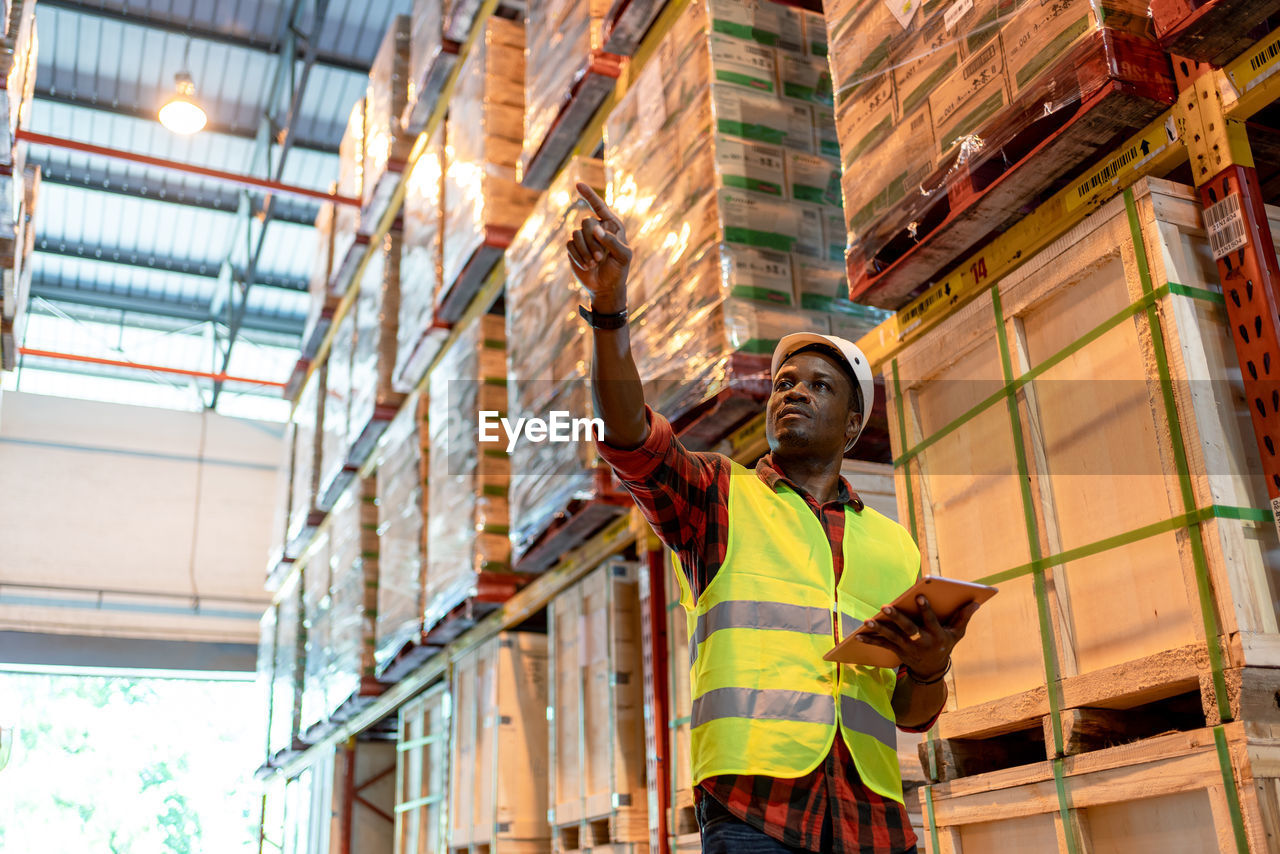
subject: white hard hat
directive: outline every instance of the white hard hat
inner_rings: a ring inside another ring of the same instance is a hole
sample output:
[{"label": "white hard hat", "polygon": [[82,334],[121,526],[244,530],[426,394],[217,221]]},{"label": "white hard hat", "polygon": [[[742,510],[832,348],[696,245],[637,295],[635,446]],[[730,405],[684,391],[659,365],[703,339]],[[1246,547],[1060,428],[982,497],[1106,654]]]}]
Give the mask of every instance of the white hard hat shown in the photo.
[{"label": "white hard hat", "polygon": [[857,440],[868,420],[874,400],[874,382],[870,365],[864,354],[853,342],[840,337],[815,333],[802,332],[786,335],[780,340],[772,357],[771,378],[775,377],[782,365],[791,355],[808,346],[819,345],[832,349],[841,357],[857,381],[861,397],[863,409],[858,431],[845,449],[846,453]]}]

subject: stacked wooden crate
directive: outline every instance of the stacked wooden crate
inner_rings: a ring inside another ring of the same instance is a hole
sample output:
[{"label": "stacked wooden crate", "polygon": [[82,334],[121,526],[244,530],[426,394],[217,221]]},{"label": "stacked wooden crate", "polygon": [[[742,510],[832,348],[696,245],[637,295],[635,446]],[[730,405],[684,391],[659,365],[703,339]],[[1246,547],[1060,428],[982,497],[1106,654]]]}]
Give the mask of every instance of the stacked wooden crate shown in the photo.
[{"label": "stacked wooden crate", "polygon": [[581,581],[559,594],[549,605],[550,693],[548,712],[550,735],[549,817],[553,835],[552,850],[558,854],[604,848],[616,854],[648,852],[649,838],[642,713],[642,677],[636,564],[614,560],[592,571]]},{"label": "stacked wooden crate", "polygon": [[458,659],[453,666],[452,693],[454,701],[451,733],[449,811],[449,851],[473,854],[547,854],[552,846],[547,818],[547,790],[541,782],[548,779],[547,746],[547,636],[516,631],[496,635]]},{"label": "stacked wooden crate", "polygon": [[1149,36],[1146,0],[1064,0],[1050,4],[984,0],[959,5],[936,2],[901,7],[858,0],[835,0],[826,7],[848,231],[848,269],[852,294],[863,301],[896,309],[936,273],[985,236],[1017,218],[1054,182],[1081,168],[1171,105],[1175,94],[1168,60]]},{"label": "stacked wooden crate", "polygon": [[[603,165],[597,158],[571,158],[517,234],[506,254],[507,283],[505,292],[509,419],[545,417],[556,410],[576,419],[593,416],[587,381],[591,355],[591,337],[575,310],[582,301],[581,290],[565,259],[565,245],[590,209],[579,198],[575,186],[579,182],[604,191]],[[624,511],[630,503],[598,456],[589,437],[571,442],[518,442],[512,450],[510,500],[512,554],[520,570],[537,571],[543,569]]]},{"label": "stacked wooden crate", "polygon": [[401,708],[398,728],[395,809],[395,854],[443,854],[446,847],[447,792],[449,779],[448,767],[451,702],[447,682],[441,682]]},{"label": "stacked wooden crate", "polygon": [[921,756],[932,781],[921,802],[937,834],[932,850],[1004,851],[1015,841],[1026,850],[1132,850],[1135,839],[1149,841],[1151,850],[1265,850],[1278,837],[1276,772],[1280,647],[1276,610],[1280,547],[1269,517],[1237,365],[1195,194],[1190,188],[1150,178],[1112,202],[897,354],[884,370],[897,425],[894,442],[901,516],[920,544],[926,572],[997,584],[1002,592],[980,611],[954,656],[948,707]]},{"label": "stacked wooden crate", "polygon": [[483,23],[481,36],[459,70],[446,129],[447,162],[444,177],[444,237],[441,286],[436,296],[436,319],[446,323],[456,323],[501,256],[536,199],[536,193],[516,182],[516,167],[522,146],[524,109],[525,38],[522,23],[492,17]]},{"label": "stacked wooden crate", "polygon": [[633,225],[627,234],[637,256],[629,281],[633,351],[651,405],[676,421],[696,411],[715,425],[716,433],[699,437],[699,444],[712,444],[747,417],[757,414],[768,389],[768,356],[781,336],[806,328],[856,338],[882,320],[882,314],[857,310],[844,296],[846,288],[838,263],[829,258],[824,226],[839,217],[838,164],[820,155],[818,129],[833,110],[821,95],[822,58],[804,55],[802,16],[785,5],[698,0],[688,5],[607,120],[604,137],[610,196],[620,216]]},{"label": "stacked wooden crate", "polygon": [[423,618],[425,605],[427,478],[430,457],[428,441],[426,395],[418,395],[391,423],[381,439],[376,458],[376,474],[379,558],[378,599],[375,629],[375,657],[378,678],[392,681],[422,661],[427,653]]},{"label": "stacked wooden crate", "polygon": [[477,426],[481,412],[503,412],[507,404],[504,320],[498,315],[483,315],[462,328],[450,349],[443,355],[429,377],[429,433],[431,452],[429,461],[427,539],[424,622],[431,642],[439,644],[452,639],[515,592],[521,579],[510,571],[509,515],[507,497],[511,469],[504,439],[481,443]]}]

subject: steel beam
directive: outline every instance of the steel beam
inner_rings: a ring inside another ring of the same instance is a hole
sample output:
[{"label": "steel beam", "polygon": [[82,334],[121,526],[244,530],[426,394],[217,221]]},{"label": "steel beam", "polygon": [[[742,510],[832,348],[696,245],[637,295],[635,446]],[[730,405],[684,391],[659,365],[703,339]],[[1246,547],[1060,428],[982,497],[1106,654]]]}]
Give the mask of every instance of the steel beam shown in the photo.
[{"label": "steel beam", "polygon": [[[37,86],[34,94],[35,100],[151,122],[158,120],[155,112],[140,108],[126,103],[99,89],[96,96],[88,99],[58,92],[46,86]],[[201,132],[250,141],[255,140],[255,134],[251,131],[220,123],[210,120]],[[314,153],[334,156],[338,155],[338,145],[316,140],[300,140],[294,147]]]},{"label": "steel beam", "polygon": [[[68,0],[40,0],[40,7],[58,9],[85,16],[89,16],[199,40],[263,53],[278,54],[278,40],[271,40],[250,34],[234,33],[193,24],[186,21],[174,21],[154,16],[145,15]],[[355,59],[326,52],[317,55],[317,64],[353,74],[367,75],[370,67]]]},{"label": "steel beam", "polygon": [[[43,278],[36,275],[31,283],[31,299],[40,298],[59,303],[183,320],[199,323],[211,321],[207,303],[203,301],[186,301],[116,293],[80,288],[54,277]],[[246,329],[300,337],[305,321],[304,317],[271,316],[256,314],[247,314],[243,325]]]},{"label": "steel beam", "polygon": [[[41,167],[43,182],[129,197],[188,206],[230,214],[238,213],[242,193],[234,189],[205,182],[182,181],[164,175],[145,171],[138,175],[122,176],[112,171],[103,163],[90,161],[74,164],[56,162],[36,149],[28,149],[27,162]],[[319,208],[317,204],[302,199],[278,198],[274,204],[276,219],[298,225],[313,225]],[[256,215],[262,210],[264,195],[253,194],[252,214]]]},{"label": "steel beam", "polygon": [[216,374],[188,369],[78,354],[19,347],[18,352],[23,356],[92,365],[96,365],[174,375],[199,379],[210,379],[220,383],[229,382],[260,386],[268,388],[284,388],[284,382],[236,376],[224,373]]},{"label": "steel beam", "polygon": [[[35,251],[52,256],[75,258],[207,278],[218,278],[220,265],[211,260],[181,258],[151,255],[122,249],[112,246],[97,246],[80,243],[67,243],[42,237],[37,240]],[[259,272],[256,277],[258,285],[306,293],[310,285],[307,278]]]}]

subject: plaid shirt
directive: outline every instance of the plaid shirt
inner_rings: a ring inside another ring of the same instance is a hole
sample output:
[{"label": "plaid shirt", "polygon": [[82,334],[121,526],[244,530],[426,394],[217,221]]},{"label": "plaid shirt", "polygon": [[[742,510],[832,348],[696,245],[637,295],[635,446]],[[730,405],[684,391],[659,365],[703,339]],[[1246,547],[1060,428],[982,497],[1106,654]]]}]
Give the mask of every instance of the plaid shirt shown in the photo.
[{"label": "plaid shirt", "polygon": [[[832,751],[818,768],[803,777],[791,779],[741,775],[726,775],[705,779],[695,795],[699,800],[708,793],[735,816],[788,846],[821,852],[824,822],[829,820],[834,852],[901,852],[911,850],[917,841],[902,803],[880,796],[862,783],[844,740],[836,737]],[[650,435],[641,447],[625,451],[598,442],[599,454],[613,467],[662,541],[678,555],[695,598],[701,594],[723,562],[727,547],[730,462],[723,454],[690,452],[676,438],[667,419],[649,410]],[[841,477],[837,499],[821,505],[781,473],[766,455],[756,466],[756,475],[775,491],[783,483],[796,491],[819,518],[830,541],[837,583],[843,568],[843,539],[846,505],[861,513],[864,504]],[[923,728],[903,731],[926,731],[933,721]]]}]

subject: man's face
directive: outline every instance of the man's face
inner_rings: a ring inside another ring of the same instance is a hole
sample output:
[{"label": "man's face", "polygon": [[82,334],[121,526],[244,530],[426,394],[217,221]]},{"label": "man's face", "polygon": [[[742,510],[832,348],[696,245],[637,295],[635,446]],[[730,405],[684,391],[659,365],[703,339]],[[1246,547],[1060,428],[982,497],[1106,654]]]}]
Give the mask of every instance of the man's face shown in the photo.
[{"label": "man's face", "polygon": [[766,413],[766,437],[771,450],[803,451],[816,457],[841,457],[847,444],[856,432],[861,417],[853,410],[853,389],[850,381],[833,357],[820,352],[806,351],[789,358],[776,374]]}]

